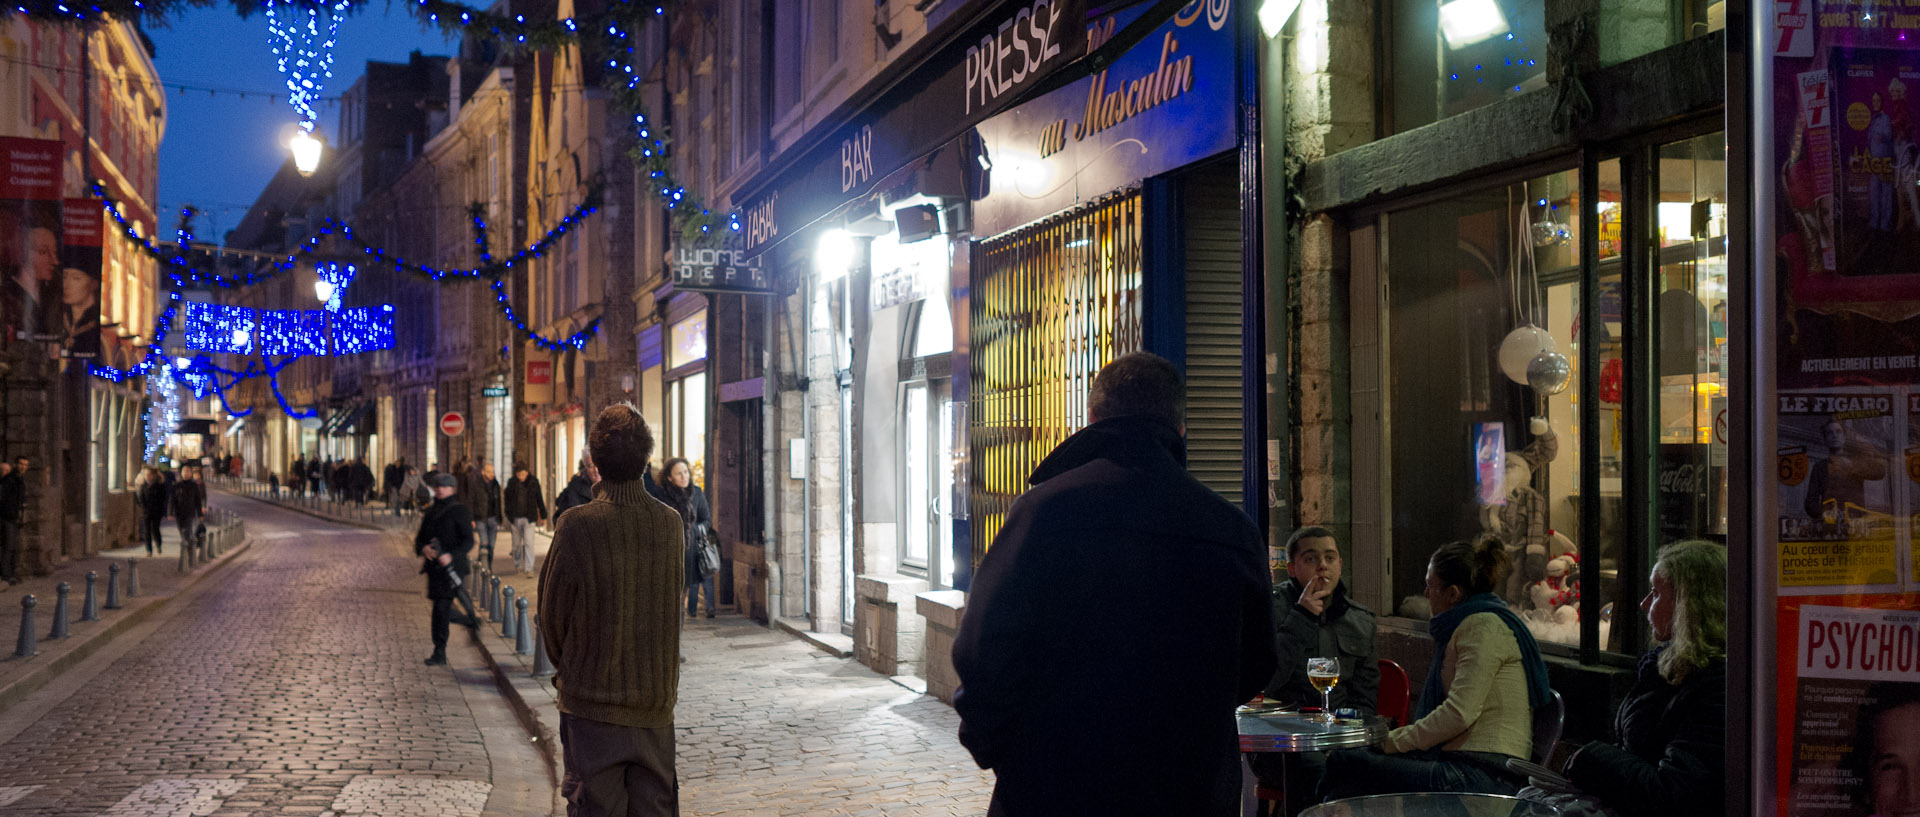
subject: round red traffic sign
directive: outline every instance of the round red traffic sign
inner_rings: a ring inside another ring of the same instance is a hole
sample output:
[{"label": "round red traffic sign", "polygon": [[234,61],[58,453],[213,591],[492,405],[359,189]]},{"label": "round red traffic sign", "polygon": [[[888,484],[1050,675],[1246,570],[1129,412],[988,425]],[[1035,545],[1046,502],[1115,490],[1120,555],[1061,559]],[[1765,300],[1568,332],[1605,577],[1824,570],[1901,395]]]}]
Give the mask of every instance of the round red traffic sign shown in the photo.
[{"label": "round red traffic sign", "polygon": [[466,423],[462,414],[449,411],[440,418],[439,426],[443,433],[449,436],[457,436],[464,432]]}]

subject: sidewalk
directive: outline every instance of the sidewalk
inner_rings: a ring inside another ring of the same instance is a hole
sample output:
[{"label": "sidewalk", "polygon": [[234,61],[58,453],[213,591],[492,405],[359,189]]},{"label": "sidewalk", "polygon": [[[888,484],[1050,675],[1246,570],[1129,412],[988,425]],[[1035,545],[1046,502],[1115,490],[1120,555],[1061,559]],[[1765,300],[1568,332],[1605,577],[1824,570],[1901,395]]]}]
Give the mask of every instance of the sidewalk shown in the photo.
[{"label": "sidewalk", "polygon": [[[2,712],[152,614],[198,582],[222,569],[250,547],[242,522],[237,521],[223,553],[185,573],[178,571],[179,537],[172,520],[163,522],[163,556],[147,557],[144,545],[103,551],[90,558],[74,560],[58,566],[47,576],[31,577],[11,587],[0,584],[0,643],[0,702]],[[35,655],[23,658],[15,655],[22,618],[22,600],[29,595],[35,597]],[[54,626],[58,584],[69,584],[69,637],[57,640],[49,639]],[[95,572],[99,621],[82,622],[87,572]],[[120,569],[120,609],[107,609],[109,579],[116,564]],[[139,596],[128,596],[129,560],[138,561]],[[211,498],[214,510],[235,511],[234,501]]]},{"label": "sidewalk", "polygon": [[[942,817],[984,814],[993,787],[991,774],[978,768],[957,741],[958,716],[946,704],[876,674],[849,658],[822,653],[814,644],[731,613],[724,606],[718,619],[686,619],[682,634],[683,663],[676,720],[681,814],[685,817],[704,815],[894,815]],[[484,624],[474,637],[524,728],[533,735],[557,780],[560,764],[558,696],[549,679],[532,677],[533,655],[515,655],[515,643],[502,635],[502,622],[485,615],[485,593],[473,587]],[[500,577],[533,612],[539,606],[536,580],[515,574]],[[512,572],[508,536],[496,545],[496,568]],[[411,529],[386,526],[395,546],[411,549]],[[542,531],[534,537],[537,556],[543,561],[551,538]],[[554,814],[566,813],[564,803],[556,802]],[[306,511],[328,519],[324,509]]]}]

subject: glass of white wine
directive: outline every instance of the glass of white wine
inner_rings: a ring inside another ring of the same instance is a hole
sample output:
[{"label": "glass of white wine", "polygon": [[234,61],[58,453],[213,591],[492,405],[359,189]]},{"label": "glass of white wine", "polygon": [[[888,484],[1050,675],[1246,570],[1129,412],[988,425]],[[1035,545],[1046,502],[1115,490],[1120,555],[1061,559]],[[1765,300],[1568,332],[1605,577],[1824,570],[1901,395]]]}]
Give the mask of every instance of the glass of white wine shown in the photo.
[{"label": "glass of white wine", "polygon": [[1316,657],[1307,659],[1309,682],[1323,695],[1323,716],[1326,723],[1334,723],[1334,716],[1330,701],[1331,690],[1340,682],[1340,660],[1336,657]]}]

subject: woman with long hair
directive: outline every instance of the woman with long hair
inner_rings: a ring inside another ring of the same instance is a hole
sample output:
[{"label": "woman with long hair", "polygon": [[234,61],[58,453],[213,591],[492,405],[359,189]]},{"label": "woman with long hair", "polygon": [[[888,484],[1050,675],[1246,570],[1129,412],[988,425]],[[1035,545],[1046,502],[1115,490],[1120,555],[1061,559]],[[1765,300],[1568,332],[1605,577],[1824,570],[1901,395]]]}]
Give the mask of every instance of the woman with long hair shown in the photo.
[{"label": "woman with long hair", "polygon": [[713,523],[710,505],[701,488],[693,483],[689,461],[676,457],[667,460],[661,470],[660,486],[667,504],[679,513],[685,527],[687,616],[696,617],[701,588],[705,589],[705,610],[707,618],[715,618],[716,586],[714,574],[702,575],[697,556]]},{"label": "woman with long hair", "polygon": [[1332,752],[1320,794],[1330,798],[1404,792],[1472,792],[1514,795],[1526,781],[1506,768],[1508,759],[1530,759],[1532,752],[1532,713],[1549,702],[1552,692],[1538,647],[1526,625],[1496,594],[1512,568],[1505,547],[1496,537],[1485,537],[1475,542],[1454,542],[1438,548],[1428,564],[1425,594],[1434,614],[1428,625],[1435,644],[1435,659],[1421,694],[1415,722],[1393,730],[1377,748]]},{"label": "woman with long hair", "polygon": [[1723,813],[1726,661],[1727,648],[1726,601],[1727,552],[1724,546],[1704,541],[1682,541],[1661,548],[1651,574],[1651,590],[1640,606],[1647,616],[1653,638],[1660,643],[1640,658],[1637,678],[1616,715],[1614,740],[1590,742],[1577,750],[1564,765],[1564,775],[1577,788],[1623,816]]}]

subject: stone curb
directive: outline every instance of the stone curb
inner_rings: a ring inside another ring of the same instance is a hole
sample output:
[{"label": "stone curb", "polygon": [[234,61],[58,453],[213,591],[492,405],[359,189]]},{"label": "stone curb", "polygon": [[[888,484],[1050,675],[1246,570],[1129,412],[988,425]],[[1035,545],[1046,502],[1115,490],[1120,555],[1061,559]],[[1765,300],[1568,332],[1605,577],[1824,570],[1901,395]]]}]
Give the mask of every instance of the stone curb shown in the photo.
[{"label": "stone curb", "polygon": [[83,637],[77,634],[69,637],[73,647],[0,688],[0,712],[8,709],[111,642],[117,636],[148,618],[171,601],[185,595],[206,579],[222,571],[250,548],[254,542],[250,538],[226,551],[210,565],[203,565],[187,583],[168,595],[147,597],[145,601],[110,624]]}]

